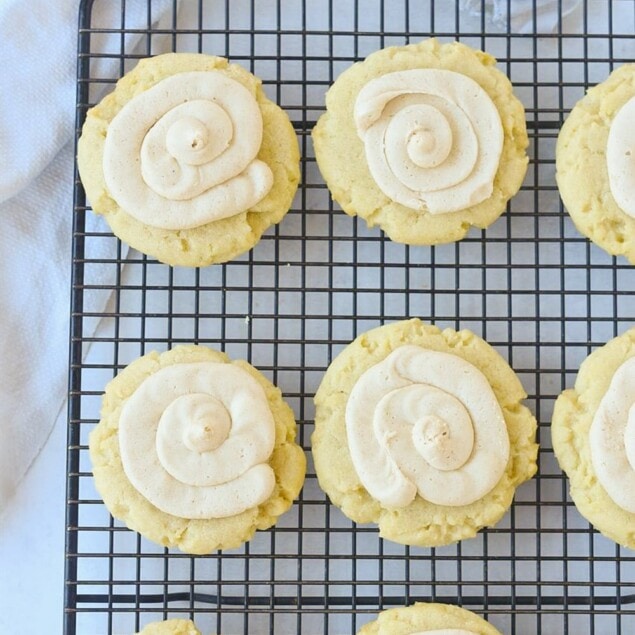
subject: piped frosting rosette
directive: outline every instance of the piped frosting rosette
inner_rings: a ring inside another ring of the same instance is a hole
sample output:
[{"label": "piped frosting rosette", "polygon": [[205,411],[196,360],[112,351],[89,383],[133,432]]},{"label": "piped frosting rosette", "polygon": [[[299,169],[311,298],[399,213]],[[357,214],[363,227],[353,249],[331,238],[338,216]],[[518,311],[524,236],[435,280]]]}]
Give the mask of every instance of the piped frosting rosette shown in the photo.
[{"label": "piped frosting rosette", "polygon": [[267,164],[256,158],[262,142],[263,124],[258,102],[245,86],[219,71],[192,71],[170,76],[136,96],[121,109],[110,124],[104,147],[103,165],[105,181],[112,196],[121,208],[146,225],[172,230],[193,228],[241,213],[251,208],[269,192],[273,183],[273,175]]},{"label": "piped frosting rosette", "polygon": [[90,453],[96,486],[110,512],[147,538],[166,546],[176,546],[186,553],[209,553],[213,550],[235,548],[251,538],[256,529],[267,529],[289,508],[298,495],[304,479],[306,463],[302,448],[295,443],[296,425],[292,411],[282,398],[280,391],[245,361],[230,361],[225,355],[202,346],[179,346],[164,353],[150,353],[132,362],[107,385],[103,399],[102,418],[90,436]]},{"label": "piped frosting rosette", "polygon": [[220,363],[208,363],[170,365],[146,379],[124,405],[121,415],[119,437],[123,467],[130,481],[139,492],[160,510],[184,518],[221,518],[236,515],[265,501],[273,491],[275,476],[267,462],[273,450],[275,437],[275,425],[263,389],[254,378],[238,367]]},{"label": "piped frosting rosette", "polygon": [[492,490],[504,473],[509,457],[510,443],[502,411],[486,378],[475,366],[457,356],[412,345],[406,345],[397,349],[362,375],[352,389],[346,408],[346,429],[352,460],[360,479],[370,495],[388,508],[408,507],[417,494],[426,500],[439,505],[458,506],[473,503]]},{"label": "piped frosting rosette", "polygon": [[379,188],[392,200],[412,209],[428,211],[433,214],[459,211],[480,203],[491,195],[503,145],[504,134],[498,110],[486,91],[474,80],[458,72],[440,69],[412,69],[385,74],[368,82],[360,91],[355,102],[354,116],[358,134],[363,141],[369,169]]}]

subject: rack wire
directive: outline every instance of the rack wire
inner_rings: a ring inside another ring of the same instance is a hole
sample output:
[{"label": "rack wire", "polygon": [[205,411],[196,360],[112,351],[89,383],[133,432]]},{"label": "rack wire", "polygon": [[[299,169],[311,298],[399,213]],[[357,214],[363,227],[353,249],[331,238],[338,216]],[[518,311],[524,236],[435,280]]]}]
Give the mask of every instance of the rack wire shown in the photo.
[{"label": "rack wire", "polygon": [[[129,252],[89,210],[76,172],[74,209],[66,547],[65,633],[132,633],[153,619],[192,616],[204,633],[353,633],[380,610],[424,600],[451,602],[479,612],[506,634],[635,633],[635,555],[594,532],[569,500],[567,483],[554,458],[548,429],[555,397],[572,383],[580,363],[594,348],[631,326],[635,310],[635,278],[625,260],[612,258],[578,234],[561,206],[554,179],[555,139],[565,116],[587,87],[605,78],[614,66],[635,59],[635,2],[585,2],[570,15],[559,14],[554,33],[512,33],[509,24],[495,25],[483,0],[479,16],[463,10],[458,2],[385,0],[268,0],[209,2],[171,0],[164,18],[155,23],[162,2],[82,0],[79,13],[77,135],[86,112],[139,58],[170,50],[221,54],[262,77],[267,94],[288,112],[298,135],[302,158],[302,183],[290,214],[249,253],[228,264],[200,269],[172,268]],[[319,490],[311,460],[302,497],[271,531],[261,532],[242,549],[197,558],[158,547],[112,520],[93,487],[87,448],[88,434],[98,421],[100,395],[107,380],[142,353],[193,342],[223,349],[234,358],[245,357],[279,386],[296,413],[300,441],[309,456],[314,411],[312,397],[329,362],[355,335],[380,324],[413,316],[444,326],[471,329],[494,345],[518,372],[539,421],[540,473],[519,489],[512,509],[495,528],[483,531],[476,539],[437,549],[410,548],[379,540],[375,527],[353,525]],[[459,40],[494,54],[526,107],[531,162],[524,185],[503,217],[486,231],[473,230],[459,243],[429,248],[397,245],[334,207],[315,164],[310,131],[324,108],[324,92],[342,70],[380,47],[417,41],[435,34],[443,41]]]}]

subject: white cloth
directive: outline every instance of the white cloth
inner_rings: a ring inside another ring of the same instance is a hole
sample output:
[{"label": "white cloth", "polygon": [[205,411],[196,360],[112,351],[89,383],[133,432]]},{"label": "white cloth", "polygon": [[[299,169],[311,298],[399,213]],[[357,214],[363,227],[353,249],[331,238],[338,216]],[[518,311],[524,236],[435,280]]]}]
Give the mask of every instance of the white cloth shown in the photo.
[{"label": "white cloth", "polygon": [[[3,68],[0,74],[0,218],[3,226],[0,235],[0,397],[0,514],[12,496],[17,486],[42,447],[65,400],[67,373],[72,210],[73,156],[78,0],[4,1],[0,3],[0,50]],[[120,3],[98,2],[95,9],[92,26],[119,26]],[[147,27],[147,0],[127,0],[126,7],[127,28]],[[170,20],[171,0],[152,1],[152,18]],[[109,296],[103,293],[86,296],[86,311],[102,311]],[[114,267],[92,270],[91,283],[113,283]],[[116,76],[120,68],[117,60],[102,60],[99,69],[100,76]],[[118,50],[119,34],[100,36],[99,47],[109,51]],[[126,51],[130,52],[141,35],[127,36]],[[103,222],[89,214],[87,224],[94,228]],[[84,332],[89,336],[96,325],[92,322]],[[91,253],[96,258],[107,254]]]},{"label": "white cloth", "polygon": [[[509,21],[510,32],[523,34],[534,33],[551,33],[558,27],[560,7],[562,7],[562,18],[568,15],[580,4],[580,0],[512,0],[509,4],[507,0],[463,0],[464,8],[474,14],[479,15],[483,7],[490,13],[492,22],[499,27],[506,30]],[[534,4],[536,21],[534,25]]]}]

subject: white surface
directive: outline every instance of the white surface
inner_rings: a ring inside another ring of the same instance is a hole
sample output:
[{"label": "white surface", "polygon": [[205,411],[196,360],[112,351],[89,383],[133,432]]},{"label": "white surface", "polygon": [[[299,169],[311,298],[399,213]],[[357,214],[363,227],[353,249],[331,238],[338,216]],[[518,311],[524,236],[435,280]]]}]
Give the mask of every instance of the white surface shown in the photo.
[{"label": "white surface", "polygon": [[[0,522],[0,633],[17,633],[24,635],[61,632],[63,579],[65,461],[66,457],[65,447],[66,437],[64,411],[46,446],[23,483],[18,496]],[[629,0],[622,2],[615,2],[615,24],[632,24],[632,5]],[[70,151],[66,150],[66,158],[61,160],[60,166],[66,166],[66,183],[70,185]],[[614,553],[608,541],[598,540],[598,551],[604,555]],[[59,339],[63,342],[62,361],[66,361],[66,324],[60,327],[62,335]],[[92,627],[79,631],[80,635],[102,632],[96,624],[103,623],[96,619]],[[597,340],[611,331],[604,328],[604,323],[599,323],[594,333]],[[413,314],[426,309],[419,309],[420,296],[413,296],[410,307]],[[592,247],[591,252],[593,260],[603,263],[607,262],[600,251]],[[441,263],[455,252],[451,249],[437,251]],[[602,65],[593,74],[589,81],[596,81],[607,71]],[[487,283],[494,289],[497,279],[498,270],[493,269]],[[568,362],[573,366],[584,355],[574,350]],[[559,535],[552,541],[550,535],[543,538],[543,549],[560,540]],[[286,232],[292,232],[297,221],[297,216],[286,221]],[[365,53],[377,47],[377,40],[363,43]],[[376,285],[374,270],[367,268],[369,286]],[[578,244],[572,244],[571,249],[575,250],[574,257],[585,257],[586,252],[577,250]],[[367,295],[360,294],[358,308],[364,311]],[[257,329],[261,326],[266,327],[265,323],[256,319],[249,328]],[[60,229],[63,243],[68,243],[68,229]],[[603,3],[591,2],[589,6],[603,12]],[[547,355],[543,354],[543,364],[547,366],[550,362],[549,349],[545,348]],[[440,311],[446,311],[446,305],[440,296],[437,306]],[[361,258],[367,257],[362,244],[357,255]],[[620,6],[624,11],[625,21],[620,21],[618,15]],[[516,253],[526,255],[522,244],[518,244]],[[525,492],[532,492],[532,485],[528,484],[521,494],[521,501]],[[67,219],[70,205],[60,207]],[[386,297],[386,310],[390,312],[392,299]],[[297,267],[290,267],[288,277],[294,276],[297,271]],[[542,380],[547,385],[554,378],[548,374]],[[552,262],[545,250],[542,263]],[[546,302],[542,306],[546,316],[551,314]],[[500,236],[495,228],[489,235],[504,237],[504,229]],[[311,97],[311,103],[318,104],[321,96]],[[254,542],[254,550],[258,549],[264,538]],[[106,349],[103,360],[111,360],[110,352]],[[306,494],[316,498],[320,493],[312,490]],[[438,28],[452,28],[452,20]],[[491,254],[494,259],[498,252],[494,243]],[[524,89],[525,100],[531,100],[530,92]],[[387,246],[387,255],[399,253]],[[366,282],[361,276],[357,281],[362,288]],[[496,331],[498,325],[494,321],[490,326],[491,331]],[[307,248],[308,253],[318,246],[310,243]],[[526,279],[516,281],[521,290]],[[524,323],[519,321],[515,326],[521,331]],[[517,514],[519,520],[525,508],[519,508]],[[342,215],[340,220],[347,224],[351,221]],[[413,273],[413,281],[420,275],[421,270]],[[558,488],[554,495],[558,501],[561,494]],[[466,253],[475,244],[465,244]],[[534,323],[528,323],[528,331],[534,330]],[[262,246],[260,254],[265,253],[268,244]],[[368,243],[368,254],[374,247],[373,243]],[[500,232],[506,221],[502,220],[498,227]],[[450,303],[448,313],[457,308]],[[570,288],[575,289],[575,282],[569,281]],[[466,545],[463,553],[468,553],[471,547]],[[469,279],[470,270],[465,270],[464,275]],[[552,271],[545,269],[545,274],[553,276]],[[596,22],[590,21],[591,28],[596,28]],[[583,333],[579,341],[584,342],[586,337]],[[542,146],[543,156],[549,151]],[[67,287],[61,287],[60,293],[66,292]],[[322,25],[319,15],[315,23]],[[366,20],[363,28],[371,28]],[[575,329],[571,329],[571,337],[575,337]],[[516,218],[517,227],[523,219]],[[545,98],[540,102],[544,105],[549,99]],[[466,295],[466,305],[472,299]],[[594,281],[600,286],[601,277]],[[75,15],[71,26],[75,29]],[[571,518],[579,520],[574,512]],[[551,459],[546,457],[547,468]],[[550,324],[544,323],[546,332]],[[514,304],[515,310],[519,312],[518,305]],[[342,276],[348,275],[342,268]],[[292,325],[289,337],[293,337]],[[527,337],[523,332],[519,338]],[[544,230],[549,229],[546,221]],[[545,72],[551,72],[546,65]],[[532,54],[530,48],[525,53]],[[602,309],[594,309],[600,314]],[[461,309],[466,310],[462,302]]]},{"label": "white surface", "polygon": [[42,452],[21,484],[18,501],[10,506],[0,520],[0,634],[14,633],[22,635],[62,632],[64,563],[65,490],[66,415],[64,410]]},{"label": "white surface", "polygon": [[[16,487],[47,438],[65,397],[67,370],[67,342],[70,275],[70,239],[72,219],[73,151],[76,82],[77,2],[70,0],[51,4],[45,0],[27,3],[11,0],[0,4],[0,30],[4,35],[2,39],[3,72],[0,76],[0,156],[5,158],[0,175],[0,216],[3,224],[0,236],[0,356],[5,368],[11,369],[0,386],[0,513],[11,498]],[[128,7],[129,27],[144,27],[148,22],[145,0],[132,0]],[[115,24],[117,10],[115,4],[99,3],[94,16],[96,25]],[[101,312],[107,299],[106,294],[91,292],[86,297],[86,311]],[[100,59],[94,69],[104,76],[115,76],[119,65],[115,59]],[[97,266],[94,271],[96,282],[111,284],[115,280],[107,267]],[[90,255],[98,259],[107,255],[103,244],[92,244]],[[155,20],[171,4],[170,0],[155,2]],[[120,36],[112,34],[103,38],[101,44],[106,47],[119,43]],[[127,35],[124,41],[131,48],[141,38],[140,34]],[[88,219],[88,229],[100,228],[101,222],[94,217]]]},{"label": "white surface", "polygon": [[[24,616],[42,615],[43,623],[28,622],[20,632],[38,632],[43,625],[61,624],[63,531],[65,407],[67,377],[73,170],[73,145],[76,84],[77,0],[37,1],[6,0],[0,3],[0,23],[3,70],[0,76],[0,155],[4,158],[0,178],[0,307],[0,354],[4,370],[0,384],[0,515],[6,510],[0,530],[1,557],[0,632],[9,632],[5,626],[24,622]],[[128,1],[129,26],[147,26],[146,0]],[[101,3],[95,14],[95,24],[114,24],[118,10],[114,3]],[[60,412],[54,436],[11,505],[15,490],[44,444]],[[86,297],[86,309],[102,312],[108,295],[102,292],[90,292]],[[104,76],[116,76],[117,60],[102,60],[95,66]],[[94,269],[95,283],[112,284],[114,277],[104,266]],[[154,20],[158,19],[171,0],[155,2]],[[91,257],[106,257],[105,247],[95,243],[91,249]],[[100,43],[105,47],[120,41],[119,35],[102,36]],[[88,219],[88,229],[99,230],[103,223],[94,217]],[[126,36],[126,45],[132,47],[140,38],[139,34]],[[95,329],[96,319],[88,320],[86,334]],[[42,612],[33,612],[30,607],[39,599]]]}]

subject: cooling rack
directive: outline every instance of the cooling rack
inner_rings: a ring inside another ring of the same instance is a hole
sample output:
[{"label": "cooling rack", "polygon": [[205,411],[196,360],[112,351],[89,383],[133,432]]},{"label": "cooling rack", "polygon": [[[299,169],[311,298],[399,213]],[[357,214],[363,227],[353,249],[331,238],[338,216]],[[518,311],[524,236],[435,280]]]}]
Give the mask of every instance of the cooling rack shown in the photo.
[{"label": "cooling rack", "polygon": [[[489,1],[476,15],[454,2],[265,0],[221,2],[170,1],[167,13],[156,23],[161,2],[82,0],[79,18],[77,116],[78,132],[86,112],[139,58],[167,51],[199,51],[226,56],[262,77],[267,94],[288,112],[298,135],[302,157],[302,183],[290,214],[249,253],[226,265],[197,269],[172,268],[129,252],[90,211],[76,173],[74,209],[66,547],[65,634],[133,633],[151,620],[191,616],[205,633],[353,633],[380,610],[421,600],[452,602],[482,614],[505,634],[635,633],[635,556],[593,531],[571,503],[566,482],[553,455],[548,427],[555,397],[573,382],[579,364],[593,348],[631,326],[635,312],[635,277],[625,260],[612,258],[580,236],[563,211],[554,180],[554,142],[565,115],[589,86],[604,79],[614,66],[635,59],[635,5],[632,1],[586,2],[566,16],[567,2],[554,2],[560,11],[554,32],[512,32],[508,21],[493,22]],[[93,487],[87,447],[88,434],[98,421],[100,395],[106,382],[130,361],[152,349],[164,350],[178,343],[203,343],[249,360],[282,389],[298,420],[300,441],[308,454],[314,412],[312,397],[330,360],[356,335],[379,324],[414,316],[452,328],[469,328],[492,343],[519,373],[539,422],[540,468],[536,478],[519,489],[512,509],[497,526],[464,543],[437,549],[409,548],[380,540],[374,527],[351,524],[319,490],[310,458],[306,483],[299,501],[274,529],[260,533],[243,549],[196,558],[158,547],[111,519]],[[380,47],[417,41],[432,34],[447,42],[456,39],[494,54],[526,107],[531,162],[524,184],[505,215],[486,231],[472,230],[462,242],[430,248],[401,246],[343,214],[331,201],[315,164],[310,131],[324,108],[324,91],[343,69]]]}]

